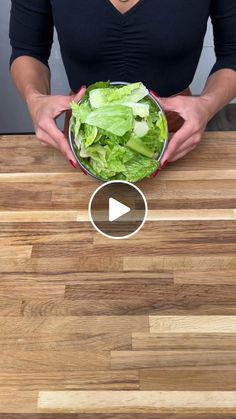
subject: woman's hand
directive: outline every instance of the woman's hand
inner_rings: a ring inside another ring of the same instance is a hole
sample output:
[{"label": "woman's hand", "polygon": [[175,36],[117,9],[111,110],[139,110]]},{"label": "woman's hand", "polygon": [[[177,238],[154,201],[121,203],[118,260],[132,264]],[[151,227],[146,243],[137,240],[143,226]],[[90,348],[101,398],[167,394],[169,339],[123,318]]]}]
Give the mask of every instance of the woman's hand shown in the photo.
[{"label": "woman's hand", "polygon": [[208,100],[203,97],[175,96],[176,97],[164,98],[158,97],[158,100],[165,111],[170,111],[178,113],[184,121],[182,127],[172,136],[167,149],[161,161],[161,167],[166,166],[167,163],[175,161],[181,158],[193,150],[200,143],[207,124],[211,117]]},{"label": "woman's hand", "polygon": [[65,136],[58,128],[55,121],[57,117],[70,108],[70,104],[72,100],[79,101],[83,96],[86,90],[86,86],[82,86],[76,96],[53,96],[36,93],[31,94],[27,99],[27,103],[32,119],[37,137],[43,144],[52,146],[64,153],[67,158],[75,168],[77,165],[75,159]]}]

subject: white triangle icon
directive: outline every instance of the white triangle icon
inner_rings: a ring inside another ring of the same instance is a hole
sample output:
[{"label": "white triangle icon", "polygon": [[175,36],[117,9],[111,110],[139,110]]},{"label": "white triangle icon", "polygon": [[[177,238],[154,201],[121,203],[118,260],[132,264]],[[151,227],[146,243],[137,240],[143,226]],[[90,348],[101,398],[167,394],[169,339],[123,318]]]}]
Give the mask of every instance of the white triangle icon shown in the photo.
[{"label": "white triangle icon", "polygon": [[115,199],[111,198],[109,198],[109,220],[110,222],[114,221],[127,213],[131,211],[131,209],[127,206],[123,204]]}]

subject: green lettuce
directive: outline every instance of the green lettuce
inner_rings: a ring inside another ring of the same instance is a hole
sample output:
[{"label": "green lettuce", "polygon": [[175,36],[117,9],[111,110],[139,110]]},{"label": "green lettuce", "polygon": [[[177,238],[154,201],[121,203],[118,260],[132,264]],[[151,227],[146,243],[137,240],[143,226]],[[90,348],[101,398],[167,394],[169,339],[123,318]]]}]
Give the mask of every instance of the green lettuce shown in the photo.
[{"label": "green lettuce", "polygon": [[131,108],[123,105],[116,105],[104,106],[91,112],[87,117],[85,121],[88,124],[101,128],[118,136],[122,136],[128,131],[132,131],[133,121],[133,114]]},{"label": "green lettuce", "polygon": [[118,88],[114,85],[111,87],[98,87],[98,84],[95,89],[90,90],[89,95],[90,104],[94,108],[99,108],[108,104],[115,103],[132,102],[136,103],[148,95],[148,91],[145,86],[141,83],[135,83],[127,85]]}]

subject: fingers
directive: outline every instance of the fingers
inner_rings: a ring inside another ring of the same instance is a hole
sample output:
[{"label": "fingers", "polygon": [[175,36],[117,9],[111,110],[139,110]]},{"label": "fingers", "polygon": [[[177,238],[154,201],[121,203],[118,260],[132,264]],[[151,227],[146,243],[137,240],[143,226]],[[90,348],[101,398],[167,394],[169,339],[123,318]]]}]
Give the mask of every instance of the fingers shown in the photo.
[{"label": "fingers", "polygon": [[158,97],[156,96],[158,101],[163,109],[165,111],[169,111],[176,112],[180,114],[180,109],[182,108],[181,103],[182,101],[182,97],[180,96],[171,97],[167,98],[163,97]]},{"label": "fingers", "polygon": [[176,155],[175,155],[171,161],[173,162],[178,160],[180,159],[195,149],[196,146],[190,146],[186,148],[181,151],[179,150]]},{"label": "fingers", "polygon": [[165,160],[172,161],[173,157],[174,158],[176,153],[181,145],[188,139],[192,136],[193,132],[192,124],[187,122],[185,122],[178,132],[176,132],[172,137],[170,141],[167,149],[162,160],[162,164]]},{"label": "fingers", "polygon": [[[175,150],[175,154],[172,156],[171,157],[169,161],[173,162],[176,161],[185,155],[194,150],[201,140],[201,135],[198,133],[193,135],[188,138]],[[165,158],[165,156],[163,160],[164,162]]]},{"label": "fingers", "polygon": [[177,152],[181,152],[185,150],[185,149],[194,148],[198,145],[201,139],[201,137],[199,133],[191,136],[183,143],[181,145],[178,149]]},{"label": "fingers", "polygon": [[56,143],[57,147],[61,152],[65,154],[68,159],[69,160],[73,161],[76,166],[76,161],[73,154],[71,150],[68,142],[66,138],[56,125],[55,121],[53,120],[48,120],[44,127],[46,131],[54,141]]},{"label": "fingers", "polygon": [[50,135],[43,130],[39,130],[41,129],[37,130],[36,135],[37,138],[43,146],[51,146],[51,147],[59,149],[58,145],[50,136]]},{"label": "fingers", "polygon": [[36,133],[36,135],[40,142],[45,143],[57,149],[63,153],[67,158],[69,160],[74,163],[76,167],[77,163],[66,138],[63,134],[57,127],[55,121],[53,120],[48,119],[45,123],[43,129],[38,129]]},{"label": "fingers", "polygon": [[32,109],[32,118],[34,122],[36,134],[37,138],[43,143],[54,147],[64,153],[67,158],[74,167],[76,167],[77,163],[70,147],[67,139],[63,133],[58,128],[55,121],[57,117],[69,109],[72,100],[79,101],[84,95],[86,91],[86,86],[81,86],[79,92],[74,96],[47,96],[40,99],[35,106],[35,109]]},{"label": "fingers", "polygon": [[71,106],[71,102],[73,101],[78,102],[81,100],[84,95],[86,91],[86,86],[82,86],[79,91],[76,95],[66,96],[57,96],[57,100],[56,105],[54,108],[54,112],[53,117],[55,118],[57,117],[67,110],[69,110]]},{"label": "fingers", "polygon": [[86,86],[81,86],[80,90],[78,92],[73,98],[73,99],[75,102],[79,102],[82,98],[84,95],[86,91]]}]

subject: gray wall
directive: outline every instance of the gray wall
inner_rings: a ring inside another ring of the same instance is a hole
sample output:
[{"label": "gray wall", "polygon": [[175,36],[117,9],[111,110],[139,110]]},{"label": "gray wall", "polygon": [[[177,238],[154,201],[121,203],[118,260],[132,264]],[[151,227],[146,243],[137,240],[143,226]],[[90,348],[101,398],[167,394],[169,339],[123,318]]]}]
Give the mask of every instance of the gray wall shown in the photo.
[{"label": "gray wall", "polygon": [[[8,64],[10,53],[10,48],[8,36],[8,29],[10,6],[10,0],[1,0],[0,11],[0,54],[1,60],[0,79],[1,99],[0,122],[0,133],[11,133],[32,132],[33,128],[25,105],[16,90],[11,81],[8,69]],[[209,24],[202,55],[199,65],[192,87],[193,93],[196,94],[200,93],[209,72],[215,60],[213,46],[212,32]],[[52,73],[52,91],[56,94],[68,94],[69,88],[60,56],[60,52],[56,36],[50,62]]]}]

